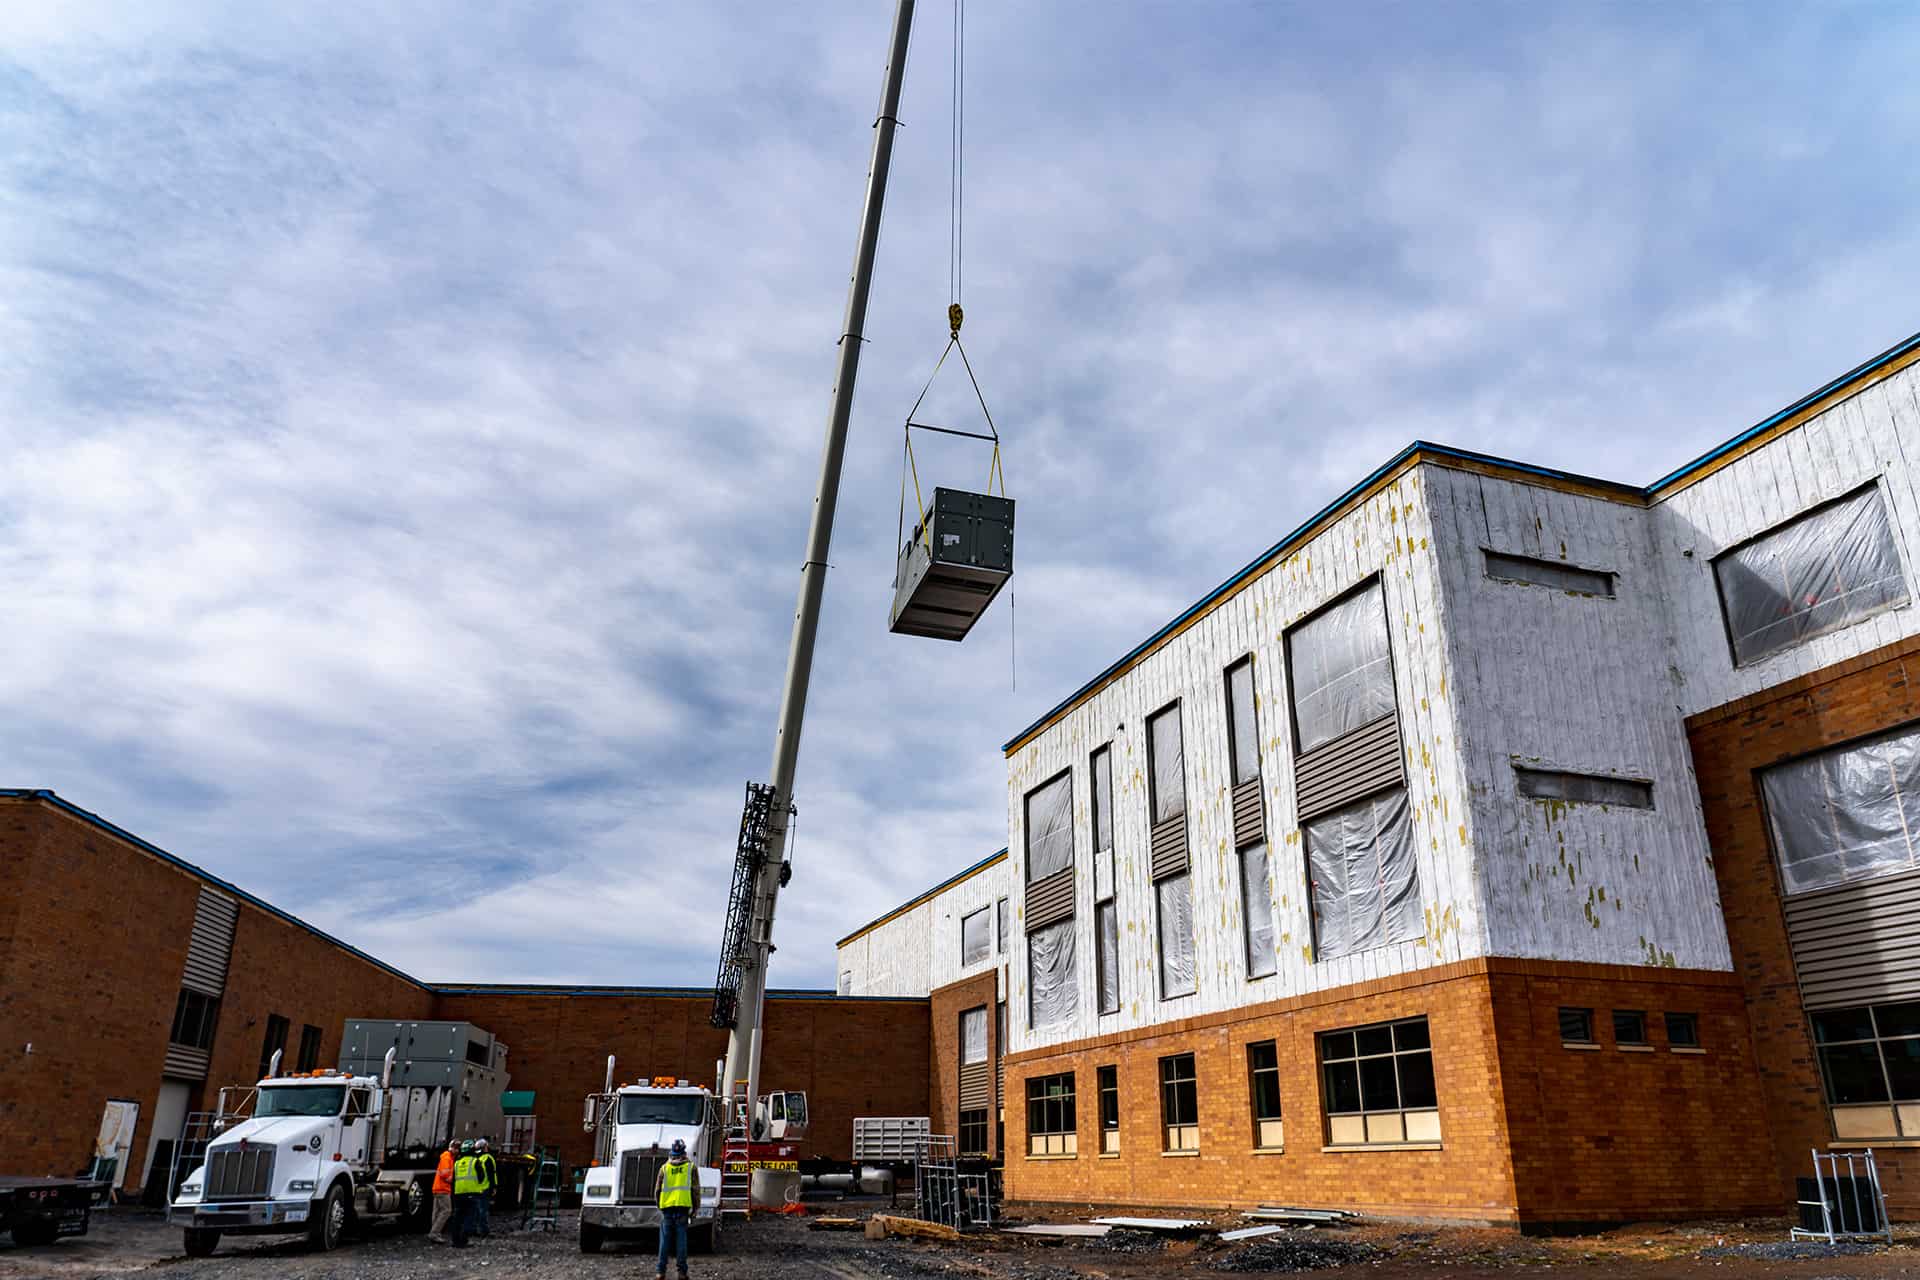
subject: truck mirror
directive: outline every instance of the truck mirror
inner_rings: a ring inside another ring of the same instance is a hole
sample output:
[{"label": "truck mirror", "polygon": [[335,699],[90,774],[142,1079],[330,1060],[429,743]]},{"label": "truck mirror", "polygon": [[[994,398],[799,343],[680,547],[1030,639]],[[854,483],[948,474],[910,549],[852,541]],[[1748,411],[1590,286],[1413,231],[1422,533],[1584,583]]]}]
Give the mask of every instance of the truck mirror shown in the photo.
[{"label": "truck mirror", "polygon": [[596,1127],[597,1098],[591,1096],[586,1099],[583,1118],[583,1127],[586,1132],[593,1132]]}]

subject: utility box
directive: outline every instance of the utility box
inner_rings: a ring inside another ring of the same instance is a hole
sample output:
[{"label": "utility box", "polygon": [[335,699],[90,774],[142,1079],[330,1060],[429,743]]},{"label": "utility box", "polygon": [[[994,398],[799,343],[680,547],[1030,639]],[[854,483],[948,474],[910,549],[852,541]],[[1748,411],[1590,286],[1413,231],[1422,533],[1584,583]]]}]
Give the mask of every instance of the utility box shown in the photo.
[{"label": "utility box", "polygon": [[1008,498],[937,487],[923,520],[900,550],[890,629],[894,633],[952,640],[962,640],[1011,577],[1013,566],[1014,502]]}]

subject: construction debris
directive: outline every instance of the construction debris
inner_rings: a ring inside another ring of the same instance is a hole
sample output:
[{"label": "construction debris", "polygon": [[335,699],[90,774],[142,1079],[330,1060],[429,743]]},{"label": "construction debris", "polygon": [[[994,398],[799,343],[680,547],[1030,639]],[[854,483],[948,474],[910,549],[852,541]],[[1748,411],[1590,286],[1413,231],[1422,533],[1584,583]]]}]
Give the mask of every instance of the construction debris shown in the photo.
[{"label": "construction debris", "polygon": [[1094,1224],[1112,1227],[1123,1227],[1149,1231],[1176,1232],[1193,1231],[1210,1226],[1204,1219],[1139,1218],[1133,1217],[1105,1217],[1091,1220]]},{"label": "construction debris", "polygon": [[825,1230],[856,1231],[863,1229],[864,1225],[862,1219],[842,1217],[814,1217],[809,1219],[808,1225],[811,1230]]},{"label": "construction debris", "polygon": [[1278,1225],[1261,1225],[1221,1233],[1219,1239],[1224,1242],[1234,1242],[1286,1232],[1287,1227]]},{"label": "construction debris", "polygon": [[1356,1220],[1358,1216],[1350,1211],[1313,1209],[1274,1205],[1263,1205],[1256,1209],[1245,1211],[1241,1216],[1250,1221],[1269,1222],[1302,1223],[1320,1225],[1335,1225]]},{"label": "construction debris", "polygon": [[1007,1233],[1046,1237],[1073,1238],[1098,1238],[1106,1235],[1112,1230],[1112,1226],[1091,1224],[1048,1224],[1042,1223],[1002,1229]]},{"label": "construction debris", "polygon": [[953,1227],[894,1215],[875,1215],[866,1222],[866,1238],[871,1239],[882,1239],[891,1236],[947,1242],[958,1242],[961,1238],[960,1232]]},{"label": "construction debris", "polygon": [[1232,1272],[1285,1272],[1315,1270],[1378,1260],[1382,1252],[1372,1245],[1324,1237],[1304,1237],[1288,1233],[1276,1237],[1261,1239],[1239,1246],[1210,1264],[1213,1270]]}]

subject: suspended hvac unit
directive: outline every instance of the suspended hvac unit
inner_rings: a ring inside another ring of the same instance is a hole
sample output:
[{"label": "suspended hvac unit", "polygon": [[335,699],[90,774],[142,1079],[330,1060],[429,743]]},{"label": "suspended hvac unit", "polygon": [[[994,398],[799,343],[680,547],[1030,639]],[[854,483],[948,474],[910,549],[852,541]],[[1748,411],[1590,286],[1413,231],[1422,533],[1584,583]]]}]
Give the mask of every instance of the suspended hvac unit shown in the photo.
[{"label": "suspended hvac unit", "polygon": [[890,630],[895,633],[957,641],[963,639],[1012,576],[1015,502],[1007,498],[946,488],[934,488],[931,502],[899,552]]}]

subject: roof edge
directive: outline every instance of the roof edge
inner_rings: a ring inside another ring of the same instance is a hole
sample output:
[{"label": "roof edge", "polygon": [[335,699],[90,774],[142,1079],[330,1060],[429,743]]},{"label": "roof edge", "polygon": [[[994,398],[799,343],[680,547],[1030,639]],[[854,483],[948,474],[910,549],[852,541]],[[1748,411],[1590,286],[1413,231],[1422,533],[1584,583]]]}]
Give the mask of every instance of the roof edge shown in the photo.
[{"label": "roof edge", "polygon": [[1006,859],[1010,849],[1004,847],[999,851],[980,860],[862,926],[835,942],[836,951],[912,909],[930,900],[944,891]]}]

